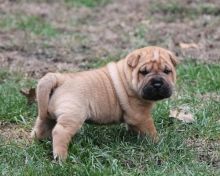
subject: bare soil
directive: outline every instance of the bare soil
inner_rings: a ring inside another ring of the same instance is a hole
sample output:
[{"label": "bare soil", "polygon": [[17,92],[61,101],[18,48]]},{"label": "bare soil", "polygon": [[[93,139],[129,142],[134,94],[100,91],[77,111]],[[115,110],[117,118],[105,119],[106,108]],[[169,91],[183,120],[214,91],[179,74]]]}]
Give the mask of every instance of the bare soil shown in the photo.
[{"label": "bare soil", "polygon": [[[151,45],[156,45],[165,47],[171,50],[182,59],[194,59],[206,62],[220,63],[220,57],[219,51],[220,45],[220,16],[217,12],[213,13],[191,14],[191,11],[186,13],[178,14],[175,11],[164,8],[172,2],[165,0],[156,1],[150,0],[113,0],[105,6],[99,6],[94,8],[70,6],[60,1],[44,1],[36,0],[32,1],[20,0],[6,1],[2,0],[0,4],[0,18],[19,15],[36,16],[43,19],[54,26],[59,33],[56,37],[47,37],[34,35],[29,31],[14,28],[8,29],[0,29],[0,67],[6,67],[12,70],[21,71],[32,77],[38,78],[50,71],[75,71],[85,69],[88,62],[98,58],[105,59],[110,56],[114,56],[123,57],[130,51],[136,48]],[[178,1],[181,8],[192,9],[200,5],[208,5],[212,7],[220,7],[218,0],[210,0],[194,1],[188,0],[182,1]],[[181,44],[188,46],[183,48]]]},{"label": "bare soil", "polygon": [[186,141],[187,146],[194,149],[197,153],[197,159],[201,162],[206,162],[210,165],[217,168],[220,168],[220,141],[215,141],[204,139],[198,139],[194,138],[192,139],[187,139],[187,143]]},{"label": "bare soil", "polygon": [[28,130],[21,126],[20,125],[8,123],[0,122],[0,139],[3,139],[5,143],[6,142],[10,143],[11,141],[15,141],[19,143],[24,143],[31,142],[30,133]]}]

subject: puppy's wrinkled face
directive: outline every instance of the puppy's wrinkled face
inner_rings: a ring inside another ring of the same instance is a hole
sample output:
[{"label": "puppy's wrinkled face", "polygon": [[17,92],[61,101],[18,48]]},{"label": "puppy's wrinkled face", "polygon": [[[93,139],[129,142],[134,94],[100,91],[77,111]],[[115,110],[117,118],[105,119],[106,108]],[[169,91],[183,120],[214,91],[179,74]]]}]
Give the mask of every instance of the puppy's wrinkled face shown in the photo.
[{"label": "puppy's wrinkled face", "polygon": [[127,56],[127,63],[131,70],[131,74],[129,75],[131,84],[131,88],[137,93],[139,97],[145,100],[155,101],[170,97],[172,93],[176,79],[176,74],[175,67],[177,63],[176,57],[169,51],[162,48],[156,47],[147,47],[135,51]]}]

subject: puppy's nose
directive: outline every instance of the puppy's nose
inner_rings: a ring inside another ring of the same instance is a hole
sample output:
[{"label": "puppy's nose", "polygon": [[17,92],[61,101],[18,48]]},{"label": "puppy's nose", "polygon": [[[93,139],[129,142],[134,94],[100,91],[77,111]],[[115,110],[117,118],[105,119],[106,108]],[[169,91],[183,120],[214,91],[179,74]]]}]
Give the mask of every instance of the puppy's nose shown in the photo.
[{"label": "puppy's nose", "polygon": [[158,89],[162,87],[163,85],[163,79],[159,77],[158,78],[154,78],[152,81],[152,85],[153,87]]}]

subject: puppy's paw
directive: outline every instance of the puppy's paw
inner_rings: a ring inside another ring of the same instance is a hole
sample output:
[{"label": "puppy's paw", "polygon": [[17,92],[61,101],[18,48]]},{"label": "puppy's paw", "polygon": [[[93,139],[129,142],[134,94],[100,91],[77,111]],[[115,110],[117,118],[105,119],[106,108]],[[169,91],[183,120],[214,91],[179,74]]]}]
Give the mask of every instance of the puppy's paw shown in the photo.
[{"label": "puppy's paw", "polygon": [[58,162],[60,164],[64,162],[66,160],[67,156],[67,150],[55,150],[57,151],[53,151],[53,153],[54,161]]},{"label": "puppy's paw", "polygon": [[159,142],[159,138],[158,134],[156,130],[152,130],[154,131],[150,131],[149,130],[148,135],[151,139],[154,144],[157,144]]},{"label": "puppy's paw", "polygon": [[40,136],[39,130],[35,128],[34,128],[31,133],[31,138],[34,140],[42,140],[43,138],[41,134]]},{"label": "puppy's paw", "polygon": [[35,129],[32,130],[30,136],[31,134],[31,139],[37,139],[37,134]]},{"label": "puppy's paw", "polygon": [[151,138],[153,143],[156,144],[159,142],[159,137],[160,136],[156,135]]}]

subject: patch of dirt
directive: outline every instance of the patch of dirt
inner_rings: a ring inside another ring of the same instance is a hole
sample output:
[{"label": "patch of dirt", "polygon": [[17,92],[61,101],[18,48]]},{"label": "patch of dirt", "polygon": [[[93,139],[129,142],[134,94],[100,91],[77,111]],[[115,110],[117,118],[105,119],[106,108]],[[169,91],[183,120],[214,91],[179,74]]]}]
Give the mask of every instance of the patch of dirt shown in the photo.
[{"label": "patch of dirt", "polygon": [[61,62],[56,62],[48,60],[44,61],[36,58],[37,57],[31,56],[33,57],[28,57],[20,52],[14,51],[10,51],[12,52],[5,52],[1,53],[0,58],[0,65],[3,67],[7,67],[10,71],[14,71],[23,72],[28,76],[36,78],[39,78],[49,72],[58,72],[58,71],[62,72],[67,70],[70,71],[76,71],[75,64],[71,63]]},{"label": "patch of dirt", "polygon": [[209,100],[213,100],[217,102],[220,102],[220,94],[219,94],[215,92],[210,92],[208,93],[202,94],[198,94],[197,96],[202,99],[208,101]]},{"label": "patch of dirt", "polygon": [[[220,16],[210,13],[205,13],[197,14],[196,18],[191,18],[190,14],[179,16],[175,10],[169,9],[172,12],[164,14],[164,10],[162,10],[166,4],[170,4],[169,0],[161,0],[157,2],[150,0],[112,0],[107,5],[94,8],[80,7],[76,7],[70,6],[61,1],[43,1],[35,0],[31,1],[23,0],[17,1],[3,1],[0,5],[0,20],[9,16],[17,16],[21,14],[25,16],[36,16],[51,24],[58,32],[57,36],[53,37],[46,37],[34,35],[29,31],[15,28],[7,29],[0,29],[0,67],[7,67],[11,70],[19,70],[32,77],[38,78],[50,71],[77,71],[85,68],[86,63],[98,58],[105,59],[110,56],[124,56],[130,51],[137,48],[150,45],[157,45],[165,47],[173,51],[182,59],[186,59],[190,58],[206,62],[220,63],[220,56],[219,52],[220,44]],[[195,8],[198,3],[217,7],[219,4],[219,0],[187,1],[183,1],[177,0],[180,7]],[[180,47],[184,43],[188,44],[193,43],[196,47]],[[158,2],[163,5],[157,6],[160,10],[153,11]],[[173,19],[170,22],[167,18]],[[178,9],[179,7],[173,7]]]},{"label": "patch of dirt", "polygon": [[[212,62],[220,63],[220,55],[218,51],[220,44],[220,29],[216,27],[220,25],[220,17],[213,17],[213,21],[217,22],[215,27],[208,26],[204,28],[202,21],[205,21],[206,17],[204,16],[197,20],[201,23],[195,24],[197,23],[187,22],[184,23],[180,22],[173,22],[168,24],[164,22],[160,22],[157,24],[152,24],[147,35],[150,36],[148,41],[153,45],[163,45],[169,48],[178,55],[182,59],[194,59],[207,62]],[[181,48],[181,43],[194,43],[199,47],[185,48]],[[153,35],[149,34],[153,33]]]},{"label": "patch of dirt", "polygon": [[0,139],[1,137],[4,141],[9,142],[13,141],[22,142],[30,142],[31,140],[30,136],[30,132],[25,129],[24,128],[20,126],[15,124],[7,123],[0,122]]},{"label": "patch of dirt", "polygon": [[220,141],[215,141],[203,139],[199,139],[193,138],[195,139],[188,139],[186,142],[187,146],[194,149],[197,153],[198,159],[198,161],[205,162],[214,167],[219,168],[220,168]]}]

